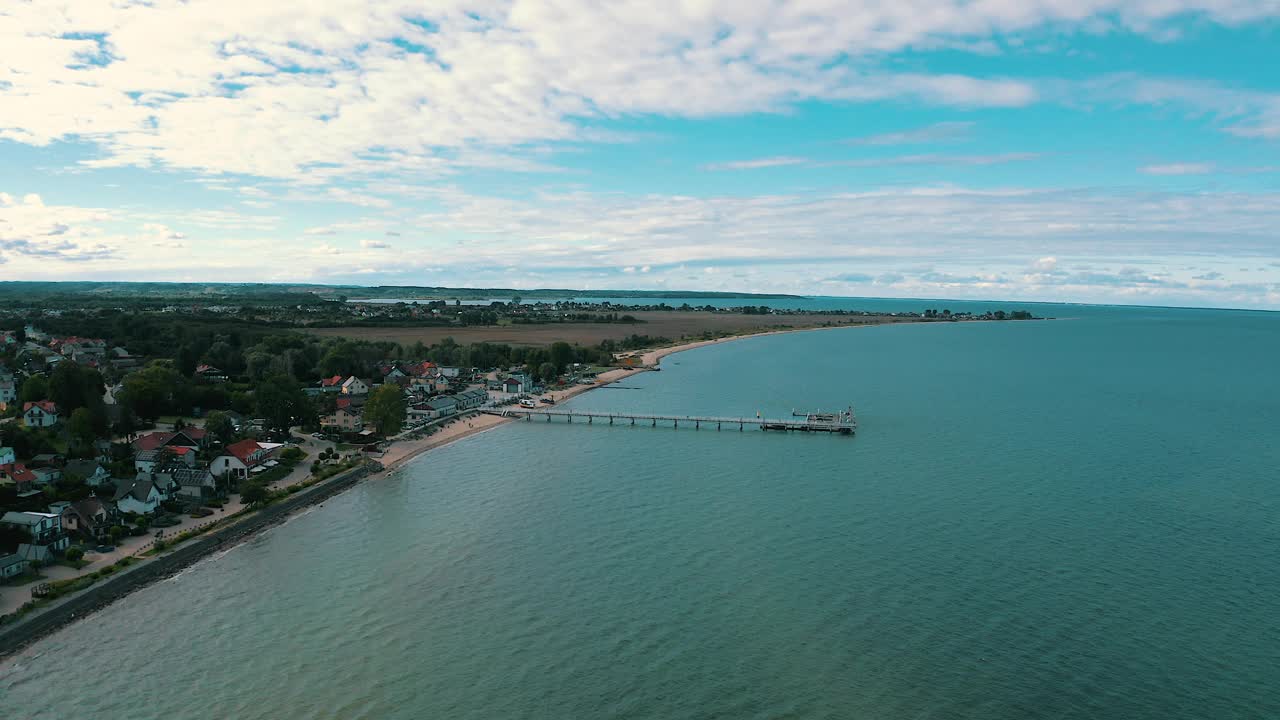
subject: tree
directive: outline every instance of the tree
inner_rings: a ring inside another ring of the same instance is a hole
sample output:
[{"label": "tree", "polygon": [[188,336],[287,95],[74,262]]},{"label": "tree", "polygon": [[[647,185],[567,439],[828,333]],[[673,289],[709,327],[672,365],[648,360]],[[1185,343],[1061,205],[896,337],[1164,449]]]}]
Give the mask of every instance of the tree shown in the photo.
[{"label": "tree", "polygon": [[240,491],[242,502],[247,505],[251,505],[260,503],[266,500],[268,496],[268,492],[265,484],[257,480],[250,480],[242,483]]},{"label": "tree", "polygon": [[187,377],[193,376],[198,364],[199,355],[195,348],[187,344],[183,344],[179,348],[175,358],[175,362],[178,372]]},{"label": "tree", "polygon": [[91,413],[87,408],[81,407],[73,411],[68,422],[67,428],[71,438],[77,448],[90,448],[96,435],[94,427],[94,421]]},{"label": "tree", "polygon": [[122,403],[140,418],[153,420],[168,411],[174,411],[178,402],[178,394],[182,384],[182,378],[173,368],[162,362],[155,362],[125,378]]},{"label": "tree", "polygon": [[204,429],[213,436],[216,440],[222,444],[229,444],[234,438],[235,433],[234,424],[229,416],[220,411],[212,411],[206,416]]},{"label": "tree", "polygon": [[379,387],[371,394],[365,406],[364,417],[367,421],[372,422],[384,436],[397,434],[403,426],[406,412],[406,405],[403,393],[396,385],[387,384]]},{"label": "tree", "polygon": [[306,396],[296,382],[287,376],[276,376],[259,385],[255,391],[254,397],[258,415],[266,421],[267,428],[282,433],[287,433],[294,422],[305,423],[309,415],[314,414],[314,410]]},{"label": "tree", "polygon": [[573,348],[566,342],[560,341],[552,344],[550,348],[550,361],[555,365],[556,375],[563,374],[567,366],[573,360],[574,354]]},{"label": "tree", "polygon": [[48,383],[44,377],[40,375],[32,375],[25,380],[22,385],[20,397],[20,402],[32,402],[47,399],[49,391]]},{"label": "tree", "polygon": [[545,362],[538,366],[538,375],[541,380],[548,382],[553,380],[557,377],[556,366],[550,362]]}]

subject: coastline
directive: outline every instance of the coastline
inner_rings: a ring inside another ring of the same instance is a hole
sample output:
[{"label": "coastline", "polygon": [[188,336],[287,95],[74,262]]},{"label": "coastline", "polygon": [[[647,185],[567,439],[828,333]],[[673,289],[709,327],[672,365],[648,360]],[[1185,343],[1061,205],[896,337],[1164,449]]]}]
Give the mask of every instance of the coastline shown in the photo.
[{"label": "coastline", "polygon": [[[728,336],[707,340],[690,341],[668,346],[632,352],[631,356],[640,355],[643,366],[634,368],[616,368],[602,373],[593,385],[578,385],[552,393],[559,403],[594,389],[606,386],[660,366],[662,359],[680,352],[742,340],[766,336],[810,332],[881,327],[892,325],[923,325],[936,323],[907,320],[907,321],[774,329]],[[394,441],[389,450],[379,459],[385,470],[370,474],[370,479],[375,479],[401,467],[431,450],[494,428],[516,419],[476,413],[449,425],[439,432],[418,440],[406,441]],[[468,424],[465,428],[457,427],[463,420]]]},{"label": "coastline", "polygon": [[[0,646],[0,667],[5,666],[27,646],[57,631],[84,619],[127,595],[173,574],[164,568],[179,561],[184,569],[211,554],[231,549],[272,526],[286,522],[295,513],[364,482],[382,478],[432,450],[497,427],[515,419],[479,413],[460,417],[432,435],[413,441],[395,441],[379,461],[382,467],[371,472],[361,468],[352,471],[353,477],[345,473],[320,483],[304,495],[280,505],[270,506],[166,554],[149,559],[116,579],[134,576],[126,591],[112,593],[102,585],[96,585],[60,599],[56,604],[26,617],[0,631],[0,636],[22,638],[11,647]],[[600,375],[592,385],[576,385],[554,393],[559,402],[653,369],[666,357],[680,352],[754,337],[814,331],[874,327],[893,324],[927,324],[923,323],[871,323],[852,325],[778,329],[682,343],[640,352],[644,366],[633,368],[615,368]],[[65,620],[51,622],[49,617],[63,605],[76,607],[78,611]]]}]

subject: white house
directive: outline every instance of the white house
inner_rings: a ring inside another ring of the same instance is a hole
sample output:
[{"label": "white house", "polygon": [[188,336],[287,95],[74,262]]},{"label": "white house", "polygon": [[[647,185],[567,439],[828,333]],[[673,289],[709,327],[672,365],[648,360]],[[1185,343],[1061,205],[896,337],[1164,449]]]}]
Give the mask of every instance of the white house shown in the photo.
[{"label": "white house", "polygon": [[132,512],[140,514],[150,514],[157,510],[164,499],[164,495],[154,481],[149,473],[140,473],[135,478],[118,480],[116,492],[113,498],[120,512],[125,513]]},{"label": "white house", "polygon": [[355,376],[351,376],[341,385],[341,393],[349,395],[367,395],[370,390],[369,385]]},{"label": "white house", "polygon": [[14,449],[11,447],[0,447],[0,466],[17,462],[16,461],[16,455]]},{"label": "white house", "polygon": [[48,399],[43,401],[28,402],[23,405],[23,423],[28,427],[40,428],[51,427],[57,424],[59,418],[57,405]]},{"label": "white house", "polygon": [[31,536],[31,544],[48,548],[54,551],[60,551],[69,546],[69,540],[63,530],[61,516],[55,513],[23,512],[11,512],[5,513],[0,520],[0,524],[25,530]]},{"label": "white house", "polygon": [[0,380],[0,410],[8,409],[8,405],[16,401],[17,397],[17,392],[16,383],[11,379],[7,380]]},{"label": "white house", "polygon": [[275,443],[261,443],[250,439],[246,439],[228,446],[224,449],[223,454],[215,458],[210,465],[210,472],[216,477],[226,474],[233,478],[244,479],[256,468],[264,465],[270,461],[272,454],[283,444]]}]

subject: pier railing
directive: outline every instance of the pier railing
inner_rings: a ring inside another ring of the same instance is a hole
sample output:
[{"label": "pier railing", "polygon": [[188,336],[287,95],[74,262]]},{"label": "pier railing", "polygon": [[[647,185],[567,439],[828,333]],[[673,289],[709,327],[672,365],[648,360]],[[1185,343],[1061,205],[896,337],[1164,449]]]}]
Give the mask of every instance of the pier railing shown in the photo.
[{"label": "pier railing", "polygon": [[577,421],[593,424],[596,419],[611,425],[618,424],[648,424],[653,427],[663,424],[678,428],[682,425],[696,429],[714,426],[716,430],[731,429],[742,431],[749,427],[753,429],[781,431],[822,432],[851,435],[856,432],[857,422],[852,412],[833,414],[812,414],[799,418],[776,419],[756,417],[694,416],[616,412],[583,411],[559,409],[554,410],[504,408],[484,411],[502,417],[516,417],[531,421],[539,417],[550,423],[555,418],[560,418],[569,423]]}]

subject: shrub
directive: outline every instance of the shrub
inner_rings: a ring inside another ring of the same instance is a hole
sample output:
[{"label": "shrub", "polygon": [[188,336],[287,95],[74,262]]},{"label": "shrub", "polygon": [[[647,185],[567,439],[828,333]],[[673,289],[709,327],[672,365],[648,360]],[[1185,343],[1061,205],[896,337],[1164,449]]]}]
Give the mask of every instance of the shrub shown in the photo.
[{"label": "shrub", "polygon": [[85,553],[83,549],[77,546],[72,546],[67,549],[65,553],[65,558],[69,561],[76,562],[82,559]]}]

